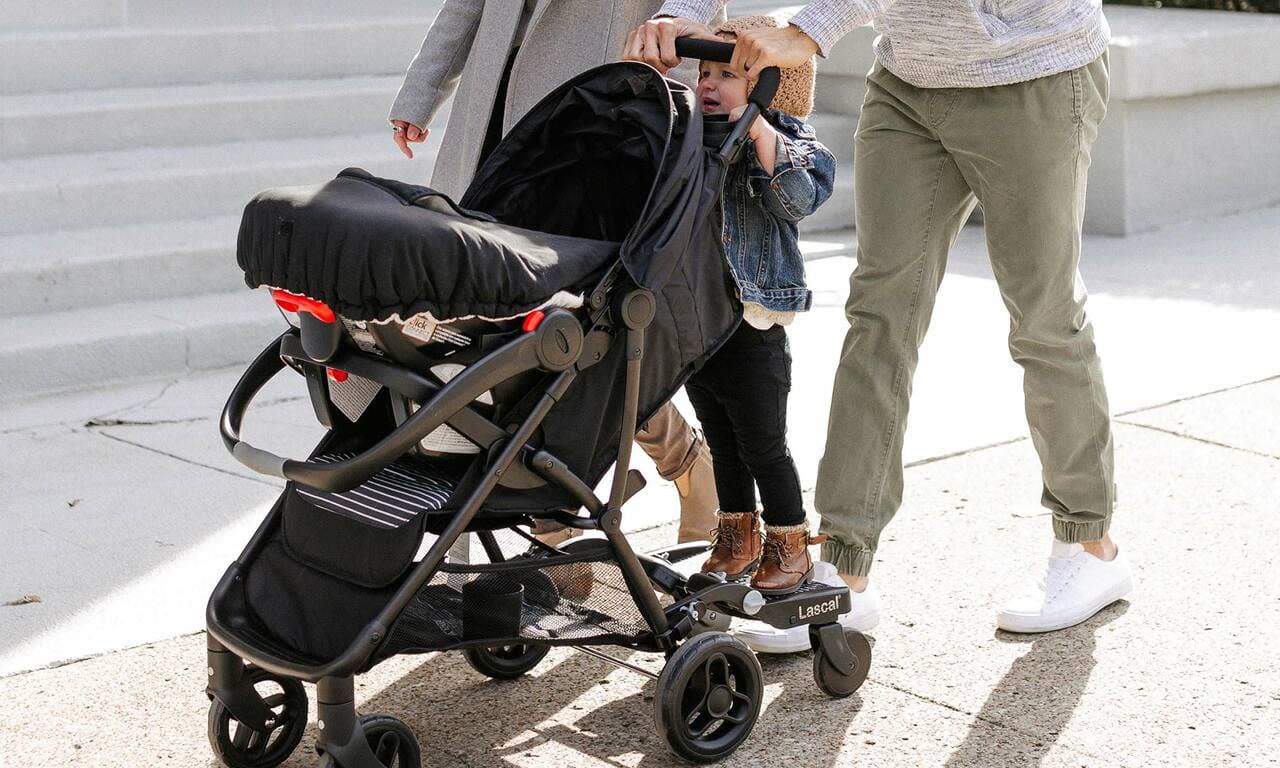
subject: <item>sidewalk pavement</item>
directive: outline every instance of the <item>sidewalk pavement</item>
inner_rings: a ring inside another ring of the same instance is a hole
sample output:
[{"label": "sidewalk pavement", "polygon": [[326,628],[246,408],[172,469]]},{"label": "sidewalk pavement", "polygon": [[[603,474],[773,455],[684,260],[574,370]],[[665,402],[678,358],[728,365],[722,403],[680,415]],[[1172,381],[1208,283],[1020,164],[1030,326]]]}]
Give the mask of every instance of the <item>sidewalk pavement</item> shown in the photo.
[{"label": "sidewalk pavement", "polygon": [[[1280,211],[1270,209],[1123,239],[1088,238],[1085,272],[1115,413],[1120,503],[1113,532],[1138,568],[1139,592],[1071,631],[1025,638],[994,632],[992,607],[1025,573],[1039,568],[1050,544],[1047,513],[1039,507],[1038,467],[1023,422],[1019,373],[1004,349],[1007,320],[985,260],[981,229],[967,229],[956,248],[922,355],[907,442],[907,497],[882,547],[876,573],[886,604],[870,680],[854,698],[831,702],[815,690],[807,656],[764,659],[768,706],[754,734],[728,765],[1027,765],[1276,764],[1280,737],[1280,573],[1273,548],[1280,537],[1280,320]],[[0,765],[211,766],[204,728],[202,607],[212,583],[238,551],[278,490],[227,458],[216,436],[216,414],[237,373],[230,370],[187,381],[149,383],[0,410],[0,448],[8,457],[0,515],[0,605],[0,636],[0,697],[13,712],[0,724]],[[454,654],[393,659],[362,679],[361,711],[385,711],[405,719],[424,741],[427,765],[671,765],[652,727],[651,684],[579,654],[559,649],[528,679],[509,684],[487,683]],[[811,246],[810,281],[818,293],[816,307],[790,330],[795,362],[790,438],[810,500],[843,320],[841,309],[852,259],[836,242]],[[301,392],[293,384],[266,393],[267,403],[248,419],[249,437],[273,449],[301,454],[318,435]],[[674,492],[654,482],[627,510],[640,547],[674,538]],[[288,765],[311,765],[314,757],[302,749]],[[99,653],[87,661],[23,672]]]}]

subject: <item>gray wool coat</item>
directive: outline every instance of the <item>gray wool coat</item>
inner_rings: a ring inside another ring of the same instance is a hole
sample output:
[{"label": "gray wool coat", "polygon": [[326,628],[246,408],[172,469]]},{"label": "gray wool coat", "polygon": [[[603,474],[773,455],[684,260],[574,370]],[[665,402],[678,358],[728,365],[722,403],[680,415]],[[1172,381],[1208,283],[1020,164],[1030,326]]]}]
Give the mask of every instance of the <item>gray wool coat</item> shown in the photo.
[{"label": "gray wool coat", "polygon": [[[523,0],[446,0],[409,69],[389,117],[427,128],[450,95],[455,97],[430,183],[433,188],[460,198],[474,175],[500,80],[526,5]],[[589,68],[620,59],[627,34],[658,11],[662,0],[530,0],[533,8],[520,49],[513,64],[504,111],[504,133],[554,87]]]}]

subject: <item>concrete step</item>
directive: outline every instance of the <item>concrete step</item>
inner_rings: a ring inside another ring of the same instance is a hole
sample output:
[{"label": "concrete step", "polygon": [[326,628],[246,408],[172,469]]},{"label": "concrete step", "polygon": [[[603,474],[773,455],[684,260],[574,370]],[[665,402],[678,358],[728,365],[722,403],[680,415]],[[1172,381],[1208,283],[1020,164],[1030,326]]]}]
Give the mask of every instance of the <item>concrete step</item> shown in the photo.
[{"label": "concrete step", "polygon": [[815,130],[818,138],[833,154],[839,163],[852,162],[854,151],[854,137],[857,125],[857,117],[845,114],[819,112],[810,115],[807,121]]},{"label": "concrete step", "polygon": [[853,229],[854,225],[854,182],[851,162],[838,167],[836,183],[831,197],[812,215],[802,220],[799,227],[801,233],[806,235],[822,232]]},{"label": "concrete step", "polygon": [[383,124],[402,77],[398,76],[147,87],[0,96],[0,159],[67,152],[87,152],[146,147],[180,146],[291,137],[348,134],[372,131]]},{"label": "concrete step", "polygon": [[0,401],[9,403],[30,397],[102,386],[113,383],[181,375],[188,372],[241,364],[259,351],[286,326],[264,291],[239,290],[235,292],[119,304],[60,312],[47,312],[0,319]]},{"label": "concrete step", "polygon": [[429,23],[428,19],[399,19],[235,27],[187,26],[153,29],[131,27],[103,29],[8,32],[0,35],[0,94],[49,92],[219,82],[239,82],[402,74],[419,48]]},{"label": "concrete step", "polygon": [[227,0],[212,2],[196,0],[127,0],[127,22],[130,26],[167,27],[249,26],[259,24],[291,24],[336,23],[377,19],[422,25],[420,31],[425,33],[426,27],[445,0],[416,0],[410,5],[397,5],[364,0]]},{"label": "concrete step", "polygon": [[24,158],[0,162],[0,235],[195,218],[239,212],[251,196],[264,188],[323,182],[347,166],[360,166],[376,174],[421,181],[427,180],[441,131],[435,133],[413,164],[403,158],[392,143],[389,129],[366,135],[232,143],[171,149],[142,149]]},{"label": "concrete step", "polygon": [[815,92],[815,109],[821,112],[831,114],[841,114],[855,117],[859,115],[866,90],[866,81],[864,76],[853,76],[826,74],[818,74]]},{"label": "concrete step", "polygon": [[37,29],[63,29],[81,27],[104,26],[123,23],[126,12],[126,0],[59,0],[55,2],[40,2],[36,0],[0,0],[0,32]]},{"label": "concrete step", "polygon": [[0,237],[0,295],[6,298],[0,305],[0,317],[58,311],[132,301],[233,291],[243,286],[243,279],[234,259],[239,220],[238,215],[199,219],[119,227],[87,229]]}]

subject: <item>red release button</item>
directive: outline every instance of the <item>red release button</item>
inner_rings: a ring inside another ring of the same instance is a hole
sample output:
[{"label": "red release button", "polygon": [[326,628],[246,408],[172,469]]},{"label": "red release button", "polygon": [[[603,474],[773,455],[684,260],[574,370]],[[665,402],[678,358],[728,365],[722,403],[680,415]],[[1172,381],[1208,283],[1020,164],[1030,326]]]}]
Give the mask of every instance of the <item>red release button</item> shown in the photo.
[{"label": "red release button", "polygon": [[545,313],[540,310],[534,310],[525,317],[522,326],[522,330],[527,333],[536,329],[545,318]]},{"label": "red release button", "polygon": [[337,320],[335,313],[324,303],[314,299],[279,289],[272,289],[271,294],[276,304],[285,311],[297,313],[305,312],[325,323],[333,323]]}]

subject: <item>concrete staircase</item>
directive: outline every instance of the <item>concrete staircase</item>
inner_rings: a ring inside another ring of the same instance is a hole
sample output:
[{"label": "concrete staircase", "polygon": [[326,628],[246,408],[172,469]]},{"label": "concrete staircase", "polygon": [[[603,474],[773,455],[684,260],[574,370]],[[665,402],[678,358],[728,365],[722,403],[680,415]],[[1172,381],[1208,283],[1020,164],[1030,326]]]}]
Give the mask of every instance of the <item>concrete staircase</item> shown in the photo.
[{"label": "concrete staircase", "polygon": [[434,141],[411,166],[392,145],[384,117],[404,70],[441,2],[385,10],[380,4],[314,0],[275,0],[268,4],[236,0],[199,4],[186,0],[64,0],[58,3],[0,0],[0,340],[0,402],[130,380],[169,376],[245,362],[280,326],[280,319],[265,296],[245,289],[233,254],[240,209],[251,195],[266,187],[319,182],[352,165],[403,178],[427,179],[434,155]]},{"label": "concrete staircase", "polygon": [[[323,181],[347,165],[405,179],[427,179],[445,117],[413,165],[403,160],[390,141],[384,118],[403,71],[443,0],[415,4],[411,9],[345,0],[219,0],[63,0],[57,3],[0,0],[0,352],[0,403],[138,379],[165,377],[243,363],[280,327],[280,319],[264,296],[245,289],[233,255],[239,212],[247,199],[262,188]],[[812,120],[840,161],[836,194],[803,225],[806,233],[849,228],[853,221],[852,138],[870,53],[869,36],[854,34],[820,65],[818,109]],[[776,9],[776,3],[737,2],[734,14]]]},{"label": "concrete staircase", "polygon": [[866,87],[865,77],[874,59],[872,44],[875,35],[868,27],[854,31],[839,42],[827,58],[819,59],[814,115],[810,118],[819,139],[833,152],[838,162],[835,189],[830,199],[812,216],[802,222],[801,229],[805,234],[833,230],[846,230],[854,227],[854,136]]}]

